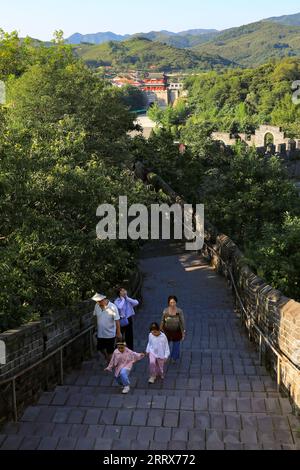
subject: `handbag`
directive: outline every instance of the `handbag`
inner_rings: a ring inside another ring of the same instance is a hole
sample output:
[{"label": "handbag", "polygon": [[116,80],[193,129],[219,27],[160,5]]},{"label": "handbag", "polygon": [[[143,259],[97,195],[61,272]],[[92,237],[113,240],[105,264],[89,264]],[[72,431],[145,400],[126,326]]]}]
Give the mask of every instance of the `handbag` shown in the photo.
[{"label": "handbag", "polygon": [[172,342],[177,342],[182,341],[183,337],[181,330],[177,330],[179,331],[169,331],[165,332],[166,335],[168,340]]},{"label": "handbag", "polygon": [[175,315],[177,316],[172,317],[170,316],[164,319],[164,323],[163,330],[167,337],[169,341],[175,341],[175,342],[183,340],[183,336],[182,331],[180,325],[180,318],[178,314]]}]

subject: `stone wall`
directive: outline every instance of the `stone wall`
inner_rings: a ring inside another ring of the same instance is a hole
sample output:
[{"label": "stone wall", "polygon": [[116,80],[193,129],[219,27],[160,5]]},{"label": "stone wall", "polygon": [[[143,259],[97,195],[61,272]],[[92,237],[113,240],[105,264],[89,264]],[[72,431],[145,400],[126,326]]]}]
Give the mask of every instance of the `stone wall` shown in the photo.
[{"label": "stone wall", "polygon": [[164,90],[160,91],[149,91],[145,92],[146,95],[148,100],[148,104],[155,103],[162,107],[167,107],[169,103],[169,97],[168,90]]},{"label": "stone wall", "polygon": [[239,140],[246,143],[249,147],[255,146],[258,150],[262,151],[266,149],[266,144],[265,139],[267,134],[271,134],[273,136],[274,144],[274,148],[277,153],[287,153],[290,158],[295,154],[297,154],[300,149],[300,139],[291,139],[287,137],[281,128],[275,126],[265,125],[261,125],[257,130],[256,128],[255,134],[249,135],[249,136],[243,133],[232,135],[228,133],[222,132],[213,132],[211,136],[213,140],[222,141],[225,145],[230,146],[234,146]]},{"label": "stone wall", "polygon": [[256,130],[255,135],[252,140],[256,147],[264,147],[265,145],[265,140],[266,134],[272,134],[274,139],[274,145],[277,146],[280,144],[287,144],[289,139],[287,139],[284,133],[280,128],[273,126],[266,125],[262,125]]},{"label": "stone wall", "polygon": [[[47,356],[66,343],[93,324],[92,309],[92,302],[86,302],[67,312],[61,312],[50,319],[28,324],[17,329],[8,331],[0,335],[0,340],[6,344],[6,365],[0,366],[0,422],[13,419],[12,394],[12,383],[1,385],[2,382],[20,373]],[[60,382],[60,353],[59,352],[37,367],[30,370],[16,379],[16,391],[18,412],[19,416],[26,406],[35,402],[43,391],[51,388]],[[66,372],[77,366],[90,355],[90,338],[88,334],[79,339],[74,343],[64,349],[63,354],[64,371]]]},{"label": "stone wall", "polygon": [[[28,324],[17,329],[0,334],[0,340],[6,345],[6,365],[0,365],[0,425],[5,422],[13,419],[13,399],[11,382],[1,385],[1,383],[22,372],[27,371],[16,380],[16,391],[18,416],[21,416],[23,411],[28,405],[33,404],[38,400],[43,391],[51,389],[61,383],[61,362],[60,351],[32,369],[25,371],[32,366],[75,338],[94,324],[93,313],[95,303],[91,301],[86,301],[77,306],[56,314],[37,322]],[[63,365],[65,374],[75,368],[80,367],[81,363],[90,357],[92,352],[91,348],[90,333],[87,333],[63,349]],[[124,281],[124,285],[129,288],[133,295],[140,297],[142,280],[139,273],[135,272],[130,280]],[[114,290],[107,294],[113,297]]]},{"label": "stone wall", "polygon": [[225,145],[229,146],[233,146],[236,144],[237,140],[237,139],[231,136],[231,134],[223,132],[213,132],[211,136],[212,139],[216,141],[220,141],[224,143]]}]

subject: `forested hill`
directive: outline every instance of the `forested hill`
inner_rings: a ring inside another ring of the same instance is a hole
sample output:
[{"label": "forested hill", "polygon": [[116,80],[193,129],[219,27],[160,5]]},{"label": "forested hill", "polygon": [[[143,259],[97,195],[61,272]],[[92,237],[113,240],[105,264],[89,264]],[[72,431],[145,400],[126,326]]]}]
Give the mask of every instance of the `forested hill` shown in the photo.
[{"label": "forested hill", "polygon": [[231,60],[224,59],[217,54],[212,54],[204,52],[200,53],[193,51],[184,49],[180,49],[144,38],[139,37],[122,42],[115,42],[111,41],[107,43],[99,45],[81,45],[73,48],[77,55],[90,65],[96,66],[111,66],[116,69],[120,70],[129,68],[134,69],[146,69],[150,67],[159,71],[185,70],[192,69],[206,70],[219,69],[236,66]]},{"label": "forested hill", "polygon": [[296,13],[298,14],[289,15],[285,15],[278,17],[272,17],[265,20],[263,21],[265,21],[282,24],[284,25],[295,26],[300,26],[300,13]]},{"label": "forested hill", "polygon": [[260,65],[274,58],[279,58],[295,56],[300,56],[300,26],[288,26],[281,24],[263,21],[254,23],[225,31],[210,42],[194,47],[192,50],[199,53],[217,54],[227,59],[238,63],[242,65],[251,67]]}]

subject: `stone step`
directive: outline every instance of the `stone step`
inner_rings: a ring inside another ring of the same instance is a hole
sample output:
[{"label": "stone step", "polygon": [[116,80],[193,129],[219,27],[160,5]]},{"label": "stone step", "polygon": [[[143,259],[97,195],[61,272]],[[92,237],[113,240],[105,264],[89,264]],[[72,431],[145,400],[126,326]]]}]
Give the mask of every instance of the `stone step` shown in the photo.
[{"label": "stone step", "polygon": [[38,450],[47,451],[56,450],[63,451],[82,450],[86,451],[113,450],[132,450],[158,450],[181,451],[187,450],[191,451],[196,450],[223,450],[234,451],[249,450],[253,451],[272,450],[299,450],[299,446],[295,445],[270,442],[266,440],[263,444],[261,442],[245,444],[236,441],[236,437],[229,434],[226,438],[226,442],[219,440],[219,436],[212,430],[210,441],[176,441],[174,440],[166,442],[131,440],[126,439],[86,438],[73,438],[46,437],[40,438],[34,437],[0,436],[0,440],[4,441],[0,446],[0,450]]},{"label": "stone step", "polygon": [[[201,370],[205,372],[206,367],[209,371],[213,368],[222,369],[230,375],[230,369],[235,368],[238,370],[243,368],[252,370],[255,368],[261,369],[257,372],[259,373],[265,371],[265,367],[260,365],[258,359],[258,355],[255,355],[255,358],[236,358],[228,357],[230,358],[218,357],[215,358],[210,356],[200,357],[182,357],[180,361],[174,365],[169,363],[169,366],[175,367],[179,368],[185,366],[185,370],[196,369],[199,373]],[[94,369],[99,370],[99,366],[103,364],[100,362],[95,360],[95,361],[83,364],[80,370],[92,370]],[[148,362],[149,361],[145,360],[135,365],[141,367],[148,367]],[[254,375],[254,371],[250,373]],[[227,368],[229,371],[227,372]]]},{"label": "stone step", "polygon": [[[150,426],[128,425],[119,424],[115,425],[61,424],[48,423],[36,425],[32,423],[18,424],[18,432],[7,429],[7,431],[0,435],[0,450],[56,450],[110,450],[154,449],[161,450],[167,449],[174,450],[195,449],[219,450],[235,448],[238,449],[281,449],[300,450],[300,439],[298,433],[288,428],[278,428],[276,424],[269,424],[266,417],[261,417],[257,427],[253,427],[252,421],[247,418],[245,426],[232,429],[224,427],[209,427],[211,422],[207,421],[204,415],[199,419],[197,427],[192,428],[187,425],[180,428],[171,426],[171,416],[168,417],[170,424],[164,427],[155,424],[155,415],[152,419],[155,425]],[[124,418],[124,413],[118,416]],[[237,420],[232,419],[233,424]],[[227,423],[227,416],[224,422]]]},{"label": "stone step", "polygon": [[199,257],[185,254],[179,257],[155,259],[142,262],[142,270],[145,274],[142,306],[135,319],[135,350],[144,352],[147,342],[149,322],[161,319],[161,308],[165,303],[171,289],[178,295],[186,313],[188,335],[182,346],[180,362],[176,365],[168,364],[164,382],[158,381],[153,385],[148,384],[148,361],[144,360],[135,365],[131,375],[131,392],[125,396],[115,382],[113,375],[103,372],[104,365],[96,354],[92,360],[85,362],[79,370],[75,370],[65,377],[65,385],[43,394],[37,405],[27,408],[18,424],[11,423],[0,429],[0,448],[4,449],[121,450],[195,450],[300,449],[300,421],[293,415],[290,401],[277,392],[276,383],[259,363],[257,351],[254,344],[250,343],[244,329],[235,314],[230,293],[223,279],[218,277],[211,269],[190,269],[188,276],[183,276],[183,268],[193,268],[199,265]]},{"label": "stone step", "polygon": [[[219,380],[224,381],[226,377],[229,381],[243,379],[241,380],[257,381],[266,380],[268,378],[273,382],[266,370],[264,368],[257,366],[246,366],[236,367],[229,366],[225,367],[211,366],[207,365],[202,367],[196,366],[191,366],[189,369],[178,364],[176,365],[170,365],[166,372],[166,379],[171,378],[192,379],[207,380],[210,378],[217,381]],[[95,366],[93,368],[89,367],[84,368],[78,372],[72,374],[65,379],[66,384],[73,383],[78,380],[85,380],[91,378],[101,380],[102,378],[108,376],[103,374],[103,367]],[[142,365],[144,366],[134,368],[133,376],[144,376],[148,374],[148,365]]]},{"label": "stone step", "polygon": [[[248,376],[231,377],[229,376],[203,376],[200,378],[197,376],[188,378],[184,375],[180,374],[175,375],[167,374],[164,382],[158,380],[152,385],[148,384],[148,373],[145,371],[143,375],[139,376],[132,374],[130,378],[133,393],[137,389],[143,390],[162,389],[178,391],[179,392],[183,390],[187,392],[191,391],[199,393],[202,391],[225,392],[253,392],[268,393],[277,391],[276,384],[268,376],[256,377],[252,379]],[[88,392],[90,388],[94,389],[96,393],[106,388],[110,389],[116,387],[115,378],[111,375],[104,376],[98,375],[86,375],[82,375],[70,376],[66,381],[66,386],[80,387]]]},{"label": "stone step", "polygon": [[[167,397],[172,396],[182,398],[183,401],[186,396],[189,400],[193,399],[214,397],[223,399],[243,399],[247,398],[252,399],[280,399],[281,403],[286,403],[285,409],[290,410],[290,403],[288,399],[284,397],[276,391],[265,392],[215,391],[210,390],[202,391],[198,389],[192,390],[181,390],[169,389],[158,384],[156,384],[145,389],[141,388],[132,388],[128,396],[163,396]],[[117,386],[111,387],[83,387],[75,386],[73,387],[58,387],[54,392],[45,392],[40,398],[38,405],[71,406],[94,403],[98,397],[106,396],[120,396],[122,388]],[[158,389],[159,386],[163,388]]]},{"label": "stone step", "polygon": [[[238,398],[212,397],[207,394],[203,394],[199,397],[152,395],[122,395],[100,394],[96,396],[79,394],[71,396],[58,396],[55,394],[48,405],[38,405],[27,408],[20,421],[24,423],[44,423],[51,422],[63,424],[75,419],[74,423],[88,421],[90,415],[92,421],[86,424],[114,424],[114,422],[108,422],[100,423],[101,419],[115,420],[117,413],[126,413],[129,426],[133,411],[145,410],[150,419],[152,413],[157,413],[162,416],[167,413],[176,414],[179,418],[190,419],[187,423],[189,427],[199,414],[223,416],[230,415],[253,415],[254,422],[257,416],[267,416],[270,422],[277,416],[281,416],[281,420],[275,422],[288,423],[288,417],[299,428],[300,420],[293,420],[292,408],[288,399],[280,398]],[[148,424],[144,422],[142,426]]]},{"label": "stone step", "polygon": [[[239,360],[216,358],[215,359],[209,358],[189,358],[183,357],[180,361],[175,364],[168,362],[166,368],[167,374],[174,375],[181,373],[185,378],[189,378],[191,374],[201,378],[202,375],[208,375],[223,376],[223,375],[236,377],[240,375],[248,375],[252,377],[258,377],[262,376],[269,377],[269,374],[264,366],[261,366],[258,361],[258,357],[255,359],[239,359]],[[106,364],[101,360],[96,360],[84,363],[80,369],[74,370],[70,377],[74,377],[77,375],[93,374],[104,375],[103,370]],[[147,360],[144,360],[134,365],[134,373],[139,372],[141,373],[148,372],[149,365]]]},{"label": "stone step", "polygon": [[[243,354],[235,349],[232,353],[228,352],[221,354],[220,350],[214,352],[210,351],[194,350],[189,351],[182,351],[180,362],[176,364],[176,367],[184,366],[189,368],[203,369],[206,367],[223,367],[224,369],[232,367],[240,368],[241,367],[261,367],[262,370],[266,368],[260,366],[257,350],[252,354]],[[102,362],[103,361],[98,359],[97,355],[93,360],[85,362],[81,365],[81,370],[97,369]],[[146,348],[144,343],[139,347],[135,345],[135,350],[142,351]],[[148,366],[148,361],[144,360],[136,365]]]}]

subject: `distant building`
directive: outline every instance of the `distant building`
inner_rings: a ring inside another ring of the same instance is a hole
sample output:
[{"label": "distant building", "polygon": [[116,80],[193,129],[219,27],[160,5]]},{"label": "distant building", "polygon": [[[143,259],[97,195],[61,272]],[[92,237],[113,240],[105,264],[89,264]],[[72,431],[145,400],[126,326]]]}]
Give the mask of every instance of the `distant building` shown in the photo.
[{"label": "distant building", "polygon": [[183,88],[183,83],[175,82],[177,83],[169,83],[169,89],[172,90],[182,90]]},{"label": "distant building", "polygon": [[150,91],[166,91],[168,87],[168,80],[167,76],[163,73],[149,73],[147,77],[143,79],[142,90],[146,92]]},{"label": "distant building", "polygon": [[130,85],[139,88],[141,88],[142,84],[142,82],[134,78],[122,76],[117,76],[111,80],[111,83],[115,86],[122,88],[122,87]]},{"label": "distant building", "polygon": [[139,88],[146,95],[149,107],[155,103],[162,107],[166,107],[170,104],[174,104],[179,97],[184,95],[183,84],[178,82],[169,83],[168,76],[164,73],[151,73],[153,72],[144,73],[137,71],[128,71],[126,74],[115,77],[110,82],[115,86],[119,88],[129,85]]},{"label": "distant building", "polygon": [[146,77],[143,79],[143,83],[141,89],[146,94],[149,106],[155,103],[162,107],[166,107],[169,103],[168,88],[168,77],[163,73],[148,73]]}]

